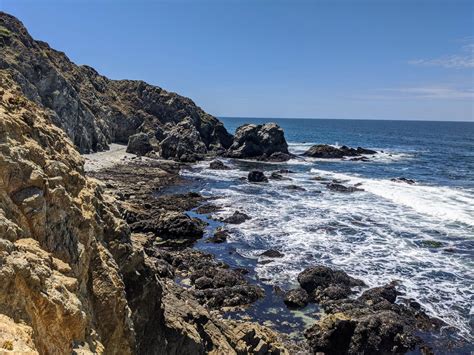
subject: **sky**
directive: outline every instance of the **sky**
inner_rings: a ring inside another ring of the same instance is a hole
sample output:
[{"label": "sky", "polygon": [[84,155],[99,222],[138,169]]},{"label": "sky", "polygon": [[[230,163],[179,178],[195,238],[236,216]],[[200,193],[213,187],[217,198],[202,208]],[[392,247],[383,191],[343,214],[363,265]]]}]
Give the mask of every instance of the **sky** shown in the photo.
[{"label": "sky", "polygon": [[0,9],[19,18],[35,39],[46,41],[54,48],[63,51],[77,64],[88,64],[112,79],[140,79],[191,98],[206,111],[217,116],[260,117],[432,120],[448,120],[474,121],[474,0],[195,0],[152,1],[98,0],[81,1],[73,0],[0,0]]}]

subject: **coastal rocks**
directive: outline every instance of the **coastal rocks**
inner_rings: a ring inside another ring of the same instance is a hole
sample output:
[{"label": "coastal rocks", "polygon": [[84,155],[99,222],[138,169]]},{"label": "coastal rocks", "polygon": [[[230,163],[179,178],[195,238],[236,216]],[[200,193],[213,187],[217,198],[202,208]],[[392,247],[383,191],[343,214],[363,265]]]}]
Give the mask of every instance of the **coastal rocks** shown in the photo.
[{"label": "coastal rocks", "polygon": [[315,145],[308,149],[303,155],[316,158],[333,159],[340,159],[349,156],[372,155],[377,153],[376,151],[363,148],[359,147],[356,149],[345,146],[339,148],[332,146],[323,144],[321,145]]},{"label": "coastal rocks", "polygon": [[284,254],[278,251],[279,250],[270,249],[260,254],[260,256],[262,256],[270,258],[280,258],[284,257]]},{"label": "coastal rocks", "polygon": [[342,286],[347,287],[364,286],[363,281],[351,277],[341,270],[336,270],[323,266],[314,266],[306,269],[298,275],[298,281],[301,287],[310,294],[313,294],[317,290],[323,290],[331,286]]},{"label": "coastal rocks", "polygon": [[278,181],[287,180],[291,180],[291,179],[282,175],[282,173],[278,172],[272,172],[269,178],[273,180],[280,180]]},{"label": "coastal rocks", "polygon": [[251,182],[268,182],[268,179],[262,171],[257,170],[253,170],[248,173],[248,181]]},{"label": "coastal rocks", "polygon": [[279,161],[285,161],[289,159],[288,145],[285,139],[283,130],[276,123],[267,123],[262,125],[247,124],[239,127],[236,131],[232,145],[229,148],[225,154],[230,157],[242,159],[246,158],[250,158],[262,160]]},{"label": "coastal rocks", "polygon": [[141,156],[146,155],[147,153],[152,151],[153,149],[152,145],[150,144],[150,140],[148,135],[144,133],[138,133],[129,137],[129,139],[126,152],[129,153],[135,154]]},{"label": "coastal rocks", "polygon": [[[138,80],[110,80],[89,66],[77,66],[63,53],[52,49],[47,43],[34,40],[22,24],[14,17],[2,12],[0,16],[0,25],[9,33],[8,40],[3,43],[0,59],[0,68],[10,70],[13,79],[26,97],[45,109],[50,121],[64,130],[81,153],[106,150],[110,142],[126,144],[131,136],[139,132],[149,133],[158,143],[164,141],[157,149],[161,151],[162,157],[185,161],[196,160],[202,154],[224,152],[232,143],[232,137],[218,119],[206,113],[190,99]],[[184,127],[179,124],[185,122]]]},{"label": "coastal rocks", "polygon": [[284,298],[284,303],[290,308],[300,308],[304,307],[309,303],[310,299],[308,294],[304,289],[300,288],[296,289],[289,290],[285,295]]},{"label": "coastal rocks", "polygon": [[214,232],[213,236],[207,239],[206,242],[214,243],[218,243],[217,244],[226,242],[229,235],[229,233],[227,230],[220,228],[219,228]]},{"label": "coastal rocks", "polygon": [[337,183],[330,183],[326,185],[327,188],[332,191],[346,193],[350,193],[359,191],[363,191],[364,190],[356,187],[351,187],[353,186],[348,187],[344,185]]},{"label": "coastal rocks", "polygon": [[223,163],[223,162],[219,160],[215,160],[210,163],[209,168],[215,170],[229,170],[230,168]]},{"label": "coastal rocks", "polygon": [[399,178],[395,178],[389,179],[393,182],[401,183],[405,183],[411,185],[416,183],[416,181],[415,180],[403,177],[397,177]]},{"label": "coastal rocks", "polygon": [[235,211],[232,215],[222,220],[224,223],[233,224],[239,224],[243,223],[247,220],[251,219],[251,217],[246,214],[239,211]]}]

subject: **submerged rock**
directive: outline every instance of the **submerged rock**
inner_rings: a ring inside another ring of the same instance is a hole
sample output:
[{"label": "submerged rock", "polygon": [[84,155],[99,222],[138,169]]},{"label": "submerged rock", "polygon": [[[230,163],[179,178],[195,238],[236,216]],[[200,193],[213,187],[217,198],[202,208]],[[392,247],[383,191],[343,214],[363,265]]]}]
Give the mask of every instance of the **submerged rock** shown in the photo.
[{"label": "submerged rock", "polygon": [[392,182],[396,182],[410,184],[415,184],[416,182],[415,180],[403,177],[400,177],[396,178],[392,178],[391,180]]},{"label": "submerged rock", "polygon": [[206,242],[217,243],[222,243],[226,242],[229,235],[228,231],[220,228],[218,228],[215,232],[213,236],[207,239]]},{"label": "submerged rock", "polygon": [[330,183],[325,186],[329,189],[329,190],[338,192],[349,193],[358,191],[362,191],[364,190],[356,187],[348,187],[344,185],[337,183]]},{"label": "submerged rock", "polygon": [[215,170],[229,170],[230,168],[223,163],[223,162],[219,160],[215,160],[211,162],[209,168]]},{"label": "submerged rock", "polygon": [[285,139],[283,130],[276,123],[267,123],[262,125],[248,124],[239,127],[236,131],[233,142],[229,149],[227,150],[226,155],[230,157],[243,159],[244,158],[252,158],[261,160],[284,161],[289,159],[288,145]]},{"label": "submerged rock", "polygon": [[248,181],[251,182],[268,182],[268,179],[262,171],[256,170],[252,170],[254,171],[249,172],[248,177]]},{"label": "submerged rock", "polygon": [[270,249],[260,254],[260,256],[263,256],[271,258],[279,258],[284,257],[284,254],[278,251],[279,250]]}]

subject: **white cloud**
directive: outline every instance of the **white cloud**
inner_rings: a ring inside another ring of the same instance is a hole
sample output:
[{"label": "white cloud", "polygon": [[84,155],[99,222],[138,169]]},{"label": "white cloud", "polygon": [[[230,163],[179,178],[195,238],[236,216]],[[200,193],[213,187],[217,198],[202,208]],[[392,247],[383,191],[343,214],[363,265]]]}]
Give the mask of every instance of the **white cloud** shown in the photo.
[{"label": "white cloud", "polygon": [[474,68],[474,43],[470,43],[462,46],[462,52],[458,54],[455,54],[433,59],[417,59],[411,60],[407,63],[414,65],[435,66],[458,69],[465,68]]}]

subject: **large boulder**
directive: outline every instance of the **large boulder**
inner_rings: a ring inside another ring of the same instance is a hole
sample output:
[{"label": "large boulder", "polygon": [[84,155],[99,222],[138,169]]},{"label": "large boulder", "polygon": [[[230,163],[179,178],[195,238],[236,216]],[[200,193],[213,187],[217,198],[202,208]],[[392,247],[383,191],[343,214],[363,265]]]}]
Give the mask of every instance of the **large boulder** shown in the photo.
[{"label": "large boulder", "polygon": [[226,155],[235,158],[250,158],[264,160],[283,161],[289,159],[288,145],[285,139],[283,130],[276,123],[267,123],[262,125],[248,124],[239,127],[236,131],[232,145],[227,151]]},{"label": "large boulder", "polygon": [[129,139],[127,147],[126,152],[129,153],[135,154],[141,156],[145,155],[153,150],[153,148],[150,142],[150,140],[149,136],[145,133],[137,133],[137,134],[130,136]]},{"label": "large boulder", "polygon": [[251,182],[268,182],[268,179],[262,171],[257,170],[253,170],[248,173],[248,181]]},{"label": "large boulder", "polygon": [[298,281],[301,287],[309,293],[313,293],[316,289],[324,289],[330,286],[338,285],[347,287],[362,286],[364,285],[363,281],[351,277],[341,270],[334,270],[328,267],[322,266],[314,266],[306,269],[298,275]]}]

